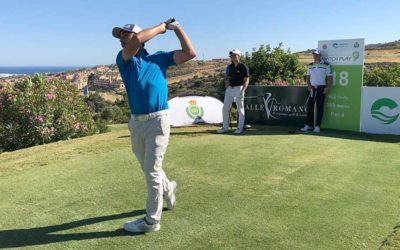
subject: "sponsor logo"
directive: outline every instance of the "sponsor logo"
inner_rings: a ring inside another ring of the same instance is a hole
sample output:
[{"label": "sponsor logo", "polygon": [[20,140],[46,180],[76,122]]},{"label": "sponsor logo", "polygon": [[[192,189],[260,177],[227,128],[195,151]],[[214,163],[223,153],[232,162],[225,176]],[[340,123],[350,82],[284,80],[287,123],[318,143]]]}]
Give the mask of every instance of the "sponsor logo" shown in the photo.
[{"label": "sponsor logo", "polygon": [[332,44],[332,47],[336,49],[339,48],[345,48],[349,46],[349,44],[345,42],[343,43],[336,43],[336,42]]},{"label": "sponsor logo", "polygon": [[267,118],[270,119],[270,118],[277,119],[276,117],[272,115],[272,111],[271,113],[274,104],[279,104],[278,102],[275,98],[271,98],[272,96],[272,94],[268,92],[268,93],[265,94],[263,98],[265,107],[265,111],[267,115]]},{"label": "sponsor logo", "polygon": [[360,44],[357,42],[355,42],[354,47],[355,48],[359,48]]},{"label": "sponsor logo", "polygon": [[323,44],[322,47],[324,50],[327,49],[328,45],[327,47],[327,44]]},{"label": "sponsor logo", "polygon": [[262,96],[246,97],[247,98],[262,98],[264,105],[250,103],[246,105],[246,110],[255,111],[264,111],[268,119],[275,120],[279,120],[283,117],[306,117],[306,105],[296,105],[286,104],[279,102],[276,98],[272,96],[272,93],[268,92]]},{"label": "sponsor logo", "polygon": [[197,105],[197,101],[195,100],[191,100],[187,103],[189,103],[189,105],[186,109],[186,112],[189,117],[193,119],[198,119],[203,117],[204,113],[204,112],[203,108]]},{"label": "sponsor logo", "polygon": [[374,102],[371,107],[371,116],[376,119],[381,123],[386,125],[394,123],[398,118],[400,114],[400,113],[396,115],[391,115],[387,112],[390,110],[393,110],[398,107],[397,103],[391,99],[387,98],[381,98]]},{"label": "sponsor logo", "polygon": [[356,61],[359,57],[360,53],[357,51],[355,51],[352,53],[353,61]]}]

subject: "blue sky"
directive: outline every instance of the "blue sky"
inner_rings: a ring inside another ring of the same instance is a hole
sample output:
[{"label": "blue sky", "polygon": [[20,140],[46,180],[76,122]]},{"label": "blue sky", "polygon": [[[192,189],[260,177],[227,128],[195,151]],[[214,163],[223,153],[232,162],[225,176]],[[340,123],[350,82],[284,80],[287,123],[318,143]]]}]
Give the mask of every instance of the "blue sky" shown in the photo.
[{"label": "blue sky", "polygon": [[[365,38],[366,44],[388,42],[400,39],[400,1],[394,0],[358,0],[315,1],[303,0],[253,0],[246,1],[228,0],[206,0],[196,1],[184,0],[150,1],[118,0],[112,1],[90,0],[1,0],[0,9],[0,66],[83,66],[106,65],[114,63],[116,54],[120,49],[119,41],[111,36],[111,28],[133,22],[144,28],[153,26],[171,17],[176,17],[180,22],[191,39],[198,53],[197,60],[226,57],[230,49],[237,48],[243,52],[252,50],[262,44],[269,44],[274,47],[282,42],[285,48],[295,52],[317,47],[317,40]],[[145,45],[150,52],[158,50],[173,50],[179,48],[179,43],[173,32],[168,32],[153,39]]]}]

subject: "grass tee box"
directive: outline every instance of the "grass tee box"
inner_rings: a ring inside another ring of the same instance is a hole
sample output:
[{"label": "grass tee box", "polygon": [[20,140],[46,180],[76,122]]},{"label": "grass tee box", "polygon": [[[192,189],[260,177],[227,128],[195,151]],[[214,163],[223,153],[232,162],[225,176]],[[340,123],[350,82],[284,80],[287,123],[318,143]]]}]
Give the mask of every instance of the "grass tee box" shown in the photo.
[{"label": "grass tee box", "polygon": [[179,184],[175,210],[163,212],[160,232],[148,234],[130,234],[123,231],[121,226],[124,222],[144,215],[146,189],[141,170],[131,151],[129,133],[126,125],[117,125],[109,133],[46,145],[0,154],[0,248],[26,247],[30,249],[109,249],[378,249],[400,249],[398,229],[399,223],[400,136],[390,137],[328,131],[319,135],[305,134],[288,134],[288,127],[256,127],[239,136],[231,134],[220,135],[216,134],[217,127],[208,126],[173,129],[164,165],[169,174]]}]

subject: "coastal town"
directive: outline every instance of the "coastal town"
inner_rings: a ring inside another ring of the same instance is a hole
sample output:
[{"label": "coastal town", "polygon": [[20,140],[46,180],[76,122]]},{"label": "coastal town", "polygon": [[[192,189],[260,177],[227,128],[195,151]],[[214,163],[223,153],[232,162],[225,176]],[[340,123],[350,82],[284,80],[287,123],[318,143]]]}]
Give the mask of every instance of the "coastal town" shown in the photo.
[{"label": "coastal town", "polygon": [[[83,90],[87,85],[89,89],[93,89],[107,91],[118,91],[123,90],[123,83],[117,68],[116,65],[111,65],[107,66],[103,65],[104,66],[98,66],[91,68],[87,68],[57,73],[44,73],[48,80],[60,80],[69,82],[76,86],[78,89]],[[0,78],[0,86],[12,85],[16,82],[20,81],[29,76],[30,75],[11,75],[7,77]]]}]

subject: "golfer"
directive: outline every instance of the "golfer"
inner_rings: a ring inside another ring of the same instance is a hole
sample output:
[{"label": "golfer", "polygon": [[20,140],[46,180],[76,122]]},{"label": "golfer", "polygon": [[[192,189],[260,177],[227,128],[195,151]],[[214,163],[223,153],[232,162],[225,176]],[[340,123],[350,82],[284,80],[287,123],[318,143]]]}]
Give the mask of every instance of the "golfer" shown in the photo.
[{"label": "golfer", "polygon": [[[112,31],[112,35],[120,40],[122,49],[117,55],[116,62],[127,92],[131,113],[131,117],[128,124],[131,136],[132,150],[136,156],[141,166],[145,176],[147,187],[146,217],[124,223],[124,229],[131,232],[150,232],[159,230],[164,197],[166,198],[168,210],[174,209],[175,203],[175,195],[177,188],[176,182],[168,179],[162,167],[163,158],[168,146],[170,130],[167,99],[168,95],[166,72],[169,66],[181,64],[195,57],[196,53],[189,39],[184,30],[174,18],[153,27],[142,30],[137,24],[127,24],[122,27],[115,27]],[[145,43],[158,35],[166,32],[166,30],[173,30],[180,42],[182,49],[169,52],[159,51],[150,55],[144,48]]]},{"label": "golfer", "polygon": [[244,99],[245,92],[248,86],[249,82],[249,71],[248,67],[244,64],[240,62],[241,53],[238,49],[234,49],[228,53],[231,60],[231,64],[227,66],[226,70],[225,87],[225,94],[223,108],[222,112],[223,116],[223,125],[221,129],[217,130],[217,133],[223,134],[228,132],[229,120],[229,113],[233,102],[237,103],[236,104],[239,116],[239,120],[237,128],[234,132],[235,134],[239,134],[243,133],[244,129],[245,118]]},{"label": "golfer", "polygon": [[[307,65],[307,71],[306,78],[308,89],[310,93],[307,102],[307,118],[305,126],[300,131],[306,132],[312,130],[316,133],[320,133],[320,127],[322,122],[324,110],[324,103],[325,97],[328,93],[332,85],[332,81],[333,81],[331,69],[329,64],[321,59],[321,52],[318,48],[312,51],[314,61]],[[314,122],[314,114],[316,114],[315,124]],[[314,108],[314,104],[316,104],[316,111]]]}]

